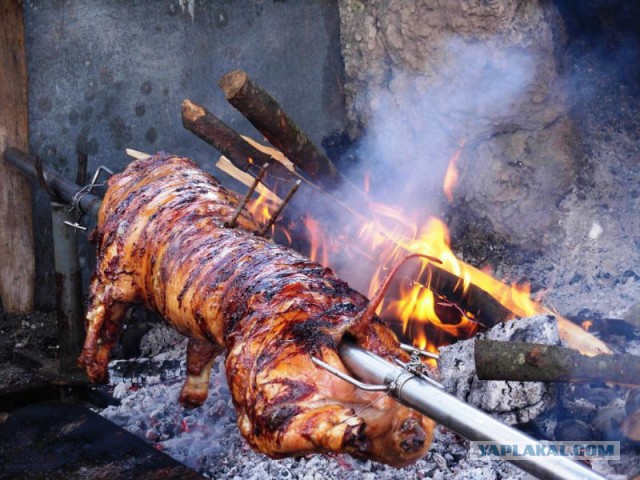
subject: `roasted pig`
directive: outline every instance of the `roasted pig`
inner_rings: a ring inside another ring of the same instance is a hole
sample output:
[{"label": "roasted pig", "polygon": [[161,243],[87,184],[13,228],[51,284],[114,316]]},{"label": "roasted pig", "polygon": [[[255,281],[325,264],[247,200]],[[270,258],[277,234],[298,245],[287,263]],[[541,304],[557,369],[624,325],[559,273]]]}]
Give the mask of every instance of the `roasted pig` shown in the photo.
[{"label": "roasted pig", "polygon": [[392,331],[373,312],[365,298],[336,277],[331,271],[292,250],[255,235],[261,226],[245,211],[238,219],[238,228],[226,228],[240,200],[188,159],[159,154],[131,163],[123,173],[112,176],[99,215],[96,234],[98,262],[91,281],[86,340],[79,361],[93,381],[106,382],[109,354],[121,331],[126,310],[132,303],[142,303],[189,339],[187,351],[187,377],[179,399],[184,406],[196,407],[205,401],[213,357],[226,350],[226,374],[238,416],[239,431],[255,449],[274,458],[318,452],[342,452],[396,466],[403,466],[422,457],[429,447],[434,423],[429,419],[401,405],[384,393],[362,391],[312,363],[312,355],[345,372],[336,347],[347,336],[368,350],[388,359],[408,360]]}]

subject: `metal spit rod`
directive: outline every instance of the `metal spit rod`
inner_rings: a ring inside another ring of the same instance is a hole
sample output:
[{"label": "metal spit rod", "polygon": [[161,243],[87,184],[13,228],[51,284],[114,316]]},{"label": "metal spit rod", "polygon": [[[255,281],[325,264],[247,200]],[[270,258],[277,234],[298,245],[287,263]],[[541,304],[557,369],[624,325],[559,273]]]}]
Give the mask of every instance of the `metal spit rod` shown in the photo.
[{"label": "metal spit rod", "polygon": [[[371,384],[395,386],[390,392],[399,402],[418,411],[471,441],[492,441],[507,445],[518,443],[525,443],[535,445],[539,442],[525,434],[497,420],[422,379],[350,342],[343,342],[340,348],[340,356],[345,365],[361,380]],[[565,457],[529,457],[511,462],[534,476],[547,479],[568,480],[603,480],[603,477],[584,466]]]}]

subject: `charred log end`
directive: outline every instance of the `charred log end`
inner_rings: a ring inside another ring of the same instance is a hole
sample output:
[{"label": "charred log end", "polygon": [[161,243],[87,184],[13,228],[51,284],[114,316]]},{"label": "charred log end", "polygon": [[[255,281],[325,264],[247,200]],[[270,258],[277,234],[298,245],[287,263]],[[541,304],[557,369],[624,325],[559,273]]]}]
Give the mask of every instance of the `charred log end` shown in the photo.
[{"label": "charred log end", "polygon": [[203,107],[194,103],[190,99],[186,99],[182,101],[181,108],[183,125],[186,129],[188,125],[193,124],[199,120],[200,118],[204,117],[206,113]]},{"label": "charred log end", "polygon": [[226,74],[220,79],[219,84],[220,87],[223,91],[227,100],[234,98],[242,89],[247,83],[248,77],[245,71],[239,70],[235,70]]}]

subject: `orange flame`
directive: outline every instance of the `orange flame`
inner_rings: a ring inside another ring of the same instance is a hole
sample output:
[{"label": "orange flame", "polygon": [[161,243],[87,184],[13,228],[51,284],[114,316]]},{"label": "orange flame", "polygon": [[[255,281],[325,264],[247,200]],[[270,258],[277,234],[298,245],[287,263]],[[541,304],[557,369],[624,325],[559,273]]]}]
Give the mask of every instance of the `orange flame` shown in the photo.
[{"label": "orange flame", "polygon": [[[403,210],[389,205],[369,202],[373,218],[365,223],[353,238],[341,238],[339,244],[327,234],[318,221],[307,215],[303,220],[309,234],[311,259],[336,269],[338,251],[361,259],[373,267],[374,272],[368,287],[368,293],[371,298],[381,285],[388,269],[410,253],[419,253],[439,258],[443,262],[438,267],[460,278],[454,289],[464,297],[471,283],[490,294],[517,316],[531,316],[546,310],[530,298],[528,285],[517,285],[511,286],[458,259],[451,249],[448,229],[442,221],[432,217],[422,224],[409,218]],[[469,337],[478,330],[479,324],[472,313],[464,310],[458,305],[440,297],[430,289],[432,268],[427,261],[417,262],[414,270],[402,269],[406,276],[395,289],[391,290],[379,308],[378,313],[389,322],[396,325],[403,336],[411,339],[415,346],[432,351],[437,347],[460,337]],[[362,250],[367,251],[371,255],[362,255]]]},{"label": "orange flame", "polygon": [[458,180],[459,176],[457,167],[457,163],[461,155],[463,146],[464,146],[464,141],[460,141],[460,146],[454,153],[451,157],[449,161],[448,167],[444,177],[443,186],[443,190],[446,197],[449,202],[453,202],[453,196],[454,190],[457,185]]},{"label": "orange flame", "polygon": [[264,224],[268,221],[271,216],[272,212],[275,208],[272,201],[268,198],[266,190],[263,190],[257,198],[249,200],[246,207],[247,211],[259,222]]}]

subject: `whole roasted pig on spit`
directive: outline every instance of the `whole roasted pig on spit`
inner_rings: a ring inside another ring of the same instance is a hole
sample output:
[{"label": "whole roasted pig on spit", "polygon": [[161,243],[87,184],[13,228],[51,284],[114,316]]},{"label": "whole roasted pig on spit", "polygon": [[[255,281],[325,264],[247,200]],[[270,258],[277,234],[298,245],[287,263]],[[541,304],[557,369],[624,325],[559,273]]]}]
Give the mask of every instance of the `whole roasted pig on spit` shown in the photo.
[{"label": "whole roasted pig on spit", "polygon": [[121,331],[126,310],[132,303],[142,303],[189,339],[187,350],[187,376],[179,401],[190,408],[201,405],[207,397],[209,377],[214,357],[226,349],[226,374],[238,416],[239,431],[255,449],[274,458],[318,452],[343,452],[396,466],[412,463],[427,453],[434,425],[432,421],[381,393],[360,390],[311,362],[314,356],[346,373],[337,351],[339,343],[347,336],[369,351],[388,359],[408,360],[392,331],[367,306],[368,300],[323,267],[296,252],[255,235],[261,226],[245,211],[237,220],[238,228],[226,228],[240,200],[188,159],[161,154],[131,163],[123,173],[112,176],[99,214],[96,232],[98,262],[90,287],[89,307],[86,319],[87,335],[79,362],[94,382],[107,381],[109,354]]}]

